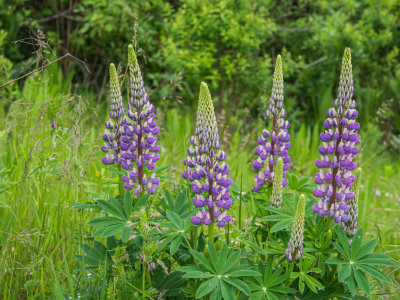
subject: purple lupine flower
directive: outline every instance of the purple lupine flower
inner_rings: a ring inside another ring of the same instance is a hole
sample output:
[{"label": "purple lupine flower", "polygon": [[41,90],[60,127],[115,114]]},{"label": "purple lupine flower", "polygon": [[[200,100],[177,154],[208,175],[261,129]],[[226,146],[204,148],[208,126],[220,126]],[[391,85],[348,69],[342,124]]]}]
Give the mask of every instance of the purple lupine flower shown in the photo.
[{"label": "purple lupine flower", "polygon": [[288,132],[289,122],[285,120],[286,112],[283,107],[284,103],[284,99],[283,90],[284,86],[283,82],[282,61],[281,57],[279,54],[277,57],[273,79],[273,84],[270,102],[266,111],[265,112],[265,116],[272,121],[272,126],[271,131],[263,130],[261,137],[257,141],[258,145],[255,150],[258,157],[253,163],[252,165],[255,170],[259,172],[255,177],[256,184],[253,188],[253,191],[259,192],[262,186],[265,184],[271,185],[274,179],[274,168],[277,162],[277,158],[281,157],[283,161],[283,177],[282,186],[284,187],[288,185],[288,180],[284,178],[289,167],[290,158],[288,155],[288,150],[290,147],[290,136]]},{"label": "purple lupine flower", "polygon": [[316,161],[316,166],[322,170],[315,175],[315,182],[319,185],[318,189],[313,189],[313,195],[321,199],[313,207],[313,211],[323,217],[328,214],[331,217],[338,223],[350,221],[348,200],[353,199],[354,194],[350,189],[356,177],[351,173],[358,165],[352,160],[359,150],[356,145],[359,141],[357,133],[360,127],[356,120],[358,113],[356,109],[356,103],[353,99],[353,81],[350,49],[346,48],[344,52],[337,99],[333,102],[334,107],[330,108],[327,112],[328,118],[324,121],[325,132],[321,133],[320,140],[324,143],[318,148],[322,158]]},{"label": "purple lupine flower", "polygon": [[129,76],[130,94],[127,116],[124,121],[123,127],[121,131],[122,136],[121,141],[121,147],[122,151],[121,158],[121,167],[128,173],[122,177],[124,184],[124,188],[128,190],[134,189],[134,194],[138,195],[145,191],[150,194],[154,194],[156,189],[160,187],[160,178],[156,177],[154,172],[149,177],[145,172],[145,168],[150,171],[154,170],[157,162],[160,158],[158,153],[159,147],[157,144],[157,136],[159,129],[156,124],[154,112],[155,108],[149,101],[148,93],[147,93],[133,47],[129,44],[128,51],[128,58],[130,77]]},{"label": "purple lupine flower", "polygon": [[349,209],[349,214],[350,218],[347,222],[343,223],[341,223],[341,227],[346,231],[352,236],[354,236],[356,232],[358,225],[358,204],[359,192],[361,180],[361,168],[359,168],[354,171],[355,180],[352,186],[351,190],[354,194],[354,197],[348,201]]},{"label": "purple lupine flower", "polygon": [[120,163],[121,149],[120,145],[121,131],[124,122],[126,111],[124,106],[123,99],[121,94],[119,82],[116,70],[114,64],[110,64],[110,83],[111,91],[110,95],[111,101],[110,107],[109,118],[105,125],[106,129],[103,135],[103,139],[105,143],[101,148],[103,152],[107,153],[105,157],[103,157],[102,162],[106,165],[110,165],[116,163],[114,162]]},{"label": "purple lupine flower", "polygon": [[285,251],[286,258],[290,261],[296,260],[302,258],[304,255],[303,249],[304,231],[305,206],[305,197],[303,193],[299,198],[295,214],[295,216],[288,247]]},{"label": "purple lupine flower", "polygon": [[195,206],[203,209],[198,211],[195,216],[191,216],[191,220],[194,225],[216,223],[220,227],[224,227],[233,218],[226,213],[232,204],[230,197],[229,190],[231,179],[227,178],[229,171],[229,167],[224,161],[226,158],[226,153],[220,150],[221,145],[212,101],[207,85],[203,82],[200,86],[200,90],[195,135],[190,138],[191,145],[187,151],[189,156],[184,160],[184,164],[188,168],[182,173],[183,178],[188,179],[191,183],[192,189],[196,196],[193,200]]}]

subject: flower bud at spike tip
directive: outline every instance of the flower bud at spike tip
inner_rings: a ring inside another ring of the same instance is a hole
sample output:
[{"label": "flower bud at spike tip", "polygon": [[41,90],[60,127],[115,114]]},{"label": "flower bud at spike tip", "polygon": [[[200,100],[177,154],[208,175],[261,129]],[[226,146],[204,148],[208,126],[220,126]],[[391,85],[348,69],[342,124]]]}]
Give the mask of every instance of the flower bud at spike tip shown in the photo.
[{"label": "flower bud at spike tip", "polygon": [[288,244],[288,248],[285,251],[286,258],[290,261],[301,259],[304,255],[303,249],[304,231],[305,207],[305,197],[303,193],[299,198],[295,214],[295,216],[290,239]]},{"label": "flower bud at spike tip", "polygon": [[357,133],[361,125],[355,121],[358,114],[356,108],[357,104],[353,98],[353,80],[350,49],[346,48],[343,55],[341,72],[337,98],[333,102],[333,107],[327,111],[328,118],[325,120],[324,125],[326,129],[320,136],[323,145],[319,147],[319,151],[322,155],[320,160],[316,160],[316,166],[321,169],[315,176],[315,182],[319,185],[318,188],[313,190],[313,195],[319,199],[318,203],[314,203],[313,211],[323,217],[327,215],[333,218],[336,223],[346,223],[351,219],[350,210],[350,202],[354,197],[354,192],[352,192],[352,187],[355,177],[352,173],[357,166],[353,159],[358,152],[357,145],[359,141]]},{"label": "flower bud at spike tip", "polygon": [[[256,184],[253,188],[253,191],[258,192],[264,184],[271,185],[274,180],[273,174],[279,157],[283,160],[283,170],[287,170],[289,167],[290,158],[288,155],[288,150],[290,147],[290,136],[288,132],[289,122],[285,120],[286,114],[284,107],[284,98],[283,91],[284,85],[283,81],[282,60],[281,56],[278,54],[276,61],[275,69],[273,77],[273,85],[270,99],[265,114],[266,118],[271,120],[271,131],[264,130],[261,137],[257,141],[258,147],[257,145],[256,152],[258,157],[252,164],[254,169],[259,172],[255,177]],[[284,178],[280,182],[283,187],[288,185],[288,180]]]},{"label": "flower bud at spike tip", "polygon": [[274,174],[274,179],[272,192],[271,199],[271,205],[277,208],[282,208],[282,191],[283,171],[283,162],[282,158],[279,157],[276,164]]},{"label": "flower bud at spike tip", "polygon": [[195,206],[202,209],[197,212],[196,215],[191,217],[191,220],[194,225],[217,223],[218,227],[224,227],[233,218],[226,213],[232,204],[230,197],[229,190],[231,179],[227,177],[229,171],[229,167],[224,161],[226,158],[226,153],[220,150],[221,142],[220,144],[217,124],[213,105],[210,93],[206,84],[203,81],[200,86],[199,100],[197,112],[195,135],[190,138],[191,145],[187,152],[190,155],[184,160],[184,164],[188,169],[188,173],[185,169],[181,176],[191,182],[192,189],[196,196],[193,200]]},{"label": "flower bud at spike tip", "polygon": [[346,222],[341,224],[342,227],[345,231],[349,232],[352,237],[356,232],[358,225],[358,203],[361,177],[362,171],[361,173],[361,168],[357,168],[354,173],[355,177],[355,180],[350,191],[354,193],[354,197],[349,200],[348,202],[349,208],[349,220]]}]

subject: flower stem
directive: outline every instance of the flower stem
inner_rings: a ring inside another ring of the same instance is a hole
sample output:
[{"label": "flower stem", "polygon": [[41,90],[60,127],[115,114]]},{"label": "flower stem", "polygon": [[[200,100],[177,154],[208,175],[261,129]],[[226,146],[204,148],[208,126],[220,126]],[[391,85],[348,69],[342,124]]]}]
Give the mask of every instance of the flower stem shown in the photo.
[{"label": "flower stem", "polygon": [[214,222],[211,222],[208,226],[208,233],[209,241],[212,243],[214,243]]},{"label": "flower stem", "polygon": [[145,280],[146,276],[146,263],[144,260],[142,267],[143,265],[142,281],[142,299],[145,299],[145,284],[146,278]]}]

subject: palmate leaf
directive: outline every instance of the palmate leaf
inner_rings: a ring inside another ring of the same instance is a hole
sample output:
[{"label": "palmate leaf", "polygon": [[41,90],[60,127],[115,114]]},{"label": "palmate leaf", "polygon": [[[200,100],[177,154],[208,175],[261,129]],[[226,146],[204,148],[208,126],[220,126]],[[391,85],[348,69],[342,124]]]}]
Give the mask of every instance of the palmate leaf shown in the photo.
[{"label": "palmate leaf", "polygon": [[261,276],[259,272],[252,270],[250,266],[246,265],[238,265],[240,256],[240,252],[228,248],[227,244],[223,244],[218,254],[213,244],[208,240],[208,249],[209,259],[199,252],[194,250],[189,250],[193,257],[199,265],[198,267],[190,266],[179,267],[177,270],[186,274],[182,278],[205,279],[209,279],[201,284],[196,292],[196,298],[202,297],[210,293],[210,299],[219,299],[222,297],[225,299],[236,299],[235,290],[238,290],[246,295],[250,295],[250,289],[246,282],[245,282],[239,278],[246,277]]},{"label": "palmate leaf", "polygon": [[337,234],[341,245],[334,244],[335,247],[344,258],[329,258],[325,263],[330,264],[341,265],[338,275],[340,281],[345,281],[353,297],[357,292],[357,287],[360,287],[368,296],[370,292],[370,284],[366,275],[373,277],[380,281],[386,282],[390,282],[390,280],[385,274],[378,270],[375,266],[398,266],[390,260],[390,257],[384,254],[372,253],[377,243],[376,239],[371,240],[364,243],[363,240],[363,230],[359,229],[354,236],[350,250],[350,242],[343,230],[340,228]]},{"label": "palmate leaf", "polygon": [[268,260],[267,264],[265,265],[261,262],[258,263],[258,269],[259,275],[252,277],[247,278],[246,280],[250,287],[252,293],[249,299],[280,299],[284,295],[290,293],[296,292],[297,291],[289,287],[282,286],[282,284],[285,280],[289,278],[290,274],[282,274],[282,268],[274,270],[272,265],[272,260]]}]

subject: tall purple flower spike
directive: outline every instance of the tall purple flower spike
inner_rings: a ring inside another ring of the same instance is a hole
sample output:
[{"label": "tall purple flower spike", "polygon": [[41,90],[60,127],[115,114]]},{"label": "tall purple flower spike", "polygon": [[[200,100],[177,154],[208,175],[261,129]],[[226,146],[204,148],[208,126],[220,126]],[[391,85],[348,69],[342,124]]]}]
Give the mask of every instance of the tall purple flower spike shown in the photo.
[{"label": "tall purple flower spike", "polygon": [[282,60],[280,54],[277,57],[273,79],[273,84],[270,102],[266,111],[265,112],[265,116],[272,121],[272,128],[270,132],[264,129],[261,137],[257,141],[258,145],[255,150],[258,157],[253,163],[252,165],[255,170],[259,172],[255,177],[256,184],[253,188],[253,191],[259,192],[262,186],[265,184],[271,185],[274,179],[274,168],[277,162],[278,157],[281,157],[283,161],[283,177],[282,186],[284,187],[288,185],[288,180],[284,178],[289,167],[290,158],[288,155],[288,150],[290,147],[290,136],[288,132],[289,122],[284,119],[286,116],[286,112],[284,108],[284,102],[283,87],[284,89],[282,66]]},{"label": "tall purple flower spike", "polygon": [[321,199],[313,207],[313,211],[323,217],[327,214],[334,219],[336,223],[348,222],[350,218],[349,213],[349,200],[354,198],[354,193],[350,190],[356,177],[351,173],[358,165],[352,160],[359,150],[356,145],[359,141],[357,133],[360,127],[356,120],[358,113],[356,109],[356,103],[353,99],[353,81],[350,49],[346,48],[344,52],[337,99],[333,102],[334,106],[327,111],[328,118],[324,121],[325,132],[320,134],[320,139],[324,144],[318,148],[322,158],[316,161],[316,166],[322,170],[315,175],[315,182],[319,185],[318,189],[313,189],[313,195]]},{"label": "tall purple flower spike", "polygon": [[156,189],[160,187],[160,178],[156,177],[154,173],[147,177],[145,170],[151,171],[155,169],[156,163],[159,159],[157,140],[156,135],[160,132],[156,124],[154,111],[155,107],[150,103],[133,47],[129,44],[128,51],[128,63],[130,75],[129,79],[130,89],[130,95],[127,114],[121,132],[122,136],[121,141],[121,147],[122,151],[121,160],[121,167],[128,172],[122,178],[124,184],[124,188],[128,190],[135,189],[133,194],[138,195],[145,191],[150,194],[154,194]]},{"label": "tall purple flower spike", "polygon": [[102,158],[102,162],[106,165],[110,165],[116,163],[120,163],[121,155],[120,140],[121,134],[121,130],[125,119],[126,111],[121,94],[120,87],[117,74],[116,69],[114,64],[110,64],[110,83],[111,91],[110,95],[111,101],[110,107],[109,118],[105,125],[106,129],[103,135],[103,139],[105,143],[101,148],[103,152],[107,153],[105,157]]},{"label": "tall purple flower spike", "polygon": [[224,227],[233,218],[226,213],[232,204],[230,197],[229,190],[231,179],[227,178],[229,172],[229,168],[227,164],[223,162],[226,158],[226,153],[220,150],[221,145],[212,101],[207,85],[203,82],[200,86],[199,102],[197,116],[195,135],[190,138],[191,145],[187,151],[189,156],[183,161],[188,170],[183,171],[182,178],[190,180],[193,192],[198,196],[192,200],[195,206],[203,209],[197,212],[196,215],[191,217],[191,221],[195,225],[215,223],[220,227]]}]

